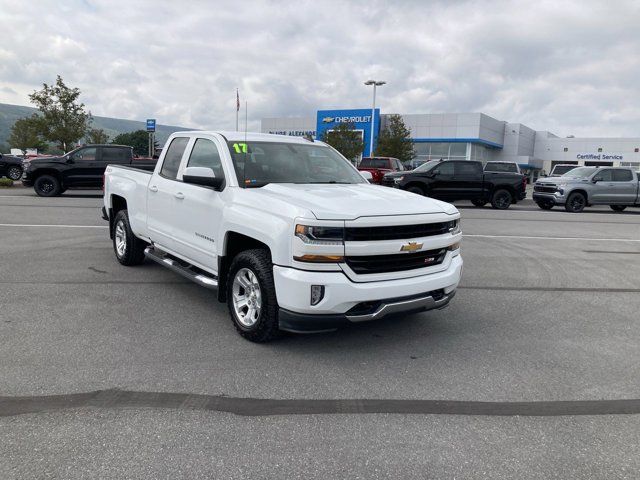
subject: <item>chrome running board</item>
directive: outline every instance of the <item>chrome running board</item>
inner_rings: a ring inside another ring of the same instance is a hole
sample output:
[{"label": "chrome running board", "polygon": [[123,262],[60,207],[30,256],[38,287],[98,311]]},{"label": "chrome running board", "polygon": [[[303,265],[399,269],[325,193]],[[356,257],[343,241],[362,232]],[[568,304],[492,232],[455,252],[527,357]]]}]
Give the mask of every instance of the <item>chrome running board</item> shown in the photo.
[{"label": "chrome running board", "polygon": [[218,279],[205,273],[190,264],[184,265],[181,263],[186,263],[174,258],[164,252],[158,251],[152,247],[147,247],[144,252],[145,257],[163,266],[204,287],[210,289],[217,290],[218,286]]}]

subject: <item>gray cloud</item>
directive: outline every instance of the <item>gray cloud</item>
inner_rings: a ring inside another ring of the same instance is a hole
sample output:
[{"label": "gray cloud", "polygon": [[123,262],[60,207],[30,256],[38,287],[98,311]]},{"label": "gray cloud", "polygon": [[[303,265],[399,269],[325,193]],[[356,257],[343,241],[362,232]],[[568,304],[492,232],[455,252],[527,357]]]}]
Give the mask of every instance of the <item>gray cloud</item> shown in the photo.
[{"label": "gray cloud", "polygon": [[101,0],[67,2],[0,0],[0,30],[4,34],[0,49],[0,102],[28,104],[27,94],[60,73],[68,84],[82,89],[82,99],[94,114],[137,119],[154,116],[162,123],[214,129],[231,129],[235,123],[235,87],[249,104],[250,129],[258,129],[260,117],[313,115],[317,108],[369,106],[371,91],[361,83],[370,77],[389,81],[380,91],[378,103],[384,112],[416,113],[480,111],[504,120],[521,122],[537,129],[548,129],[560,135],[637,136],[640,117],[640,35],[636,34],[640,11],[638,2],[555,1],[529,2],[491,1],[318,2],[308,1],[196,2]]}]

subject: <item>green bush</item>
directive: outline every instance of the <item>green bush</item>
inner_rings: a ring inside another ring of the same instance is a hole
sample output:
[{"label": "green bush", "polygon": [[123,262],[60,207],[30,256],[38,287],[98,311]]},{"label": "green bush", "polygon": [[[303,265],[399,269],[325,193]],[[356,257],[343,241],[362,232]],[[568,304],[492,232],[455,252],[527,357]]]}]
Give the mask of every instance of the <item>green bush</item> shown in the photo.
[{"label": "green bush", "polygon": [[12,187],[14,184],[13,180],[12,180],[8,178],[0,178],[0,188]]}]

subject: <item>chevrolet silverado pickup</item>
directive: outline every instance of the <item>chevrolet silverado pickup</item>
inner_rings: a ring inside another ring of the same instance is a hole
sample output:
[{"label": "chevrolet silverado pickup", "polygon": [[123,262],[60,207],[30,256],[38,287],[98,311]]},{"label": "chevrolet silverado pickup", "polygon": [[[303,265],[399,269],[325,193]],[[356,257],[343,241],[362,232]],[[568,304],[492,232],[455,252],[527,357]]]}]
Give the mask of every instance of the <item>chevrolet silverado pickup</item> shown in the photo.
[{"label": "chevrolet silverado pickup", "polygon": [[526,179],[523,174],[503,172],[484,172],[482,163],[478,161],[460,160],[435,160],[426,163],[412,171],[385,175],[382,185],[395,187],[414,193],[450,202],[458,200],[470,200],[477,208],[489,203],[496,209],[507,209],[510,205],[526,198]]},{"label": "chevrolet silverado pickup", "polygon": [[333,330],[344,325],[374,320],[387,315],[445,308],[454,295],[462,274],[460,215],[455,206],[402,191],[371,185],[352,164],[331,147],[319,141],[287,136],[231,132],[179,132],[170,136],[153,173],[117,164],[106,167],[103,216],[108,221],[116,259],[125,266],[141,265],[146,257],[201,285],[217,291],[217,300],[226,302],[235,328],[247,340],[262,342],[275,338],[280,331],[313,332]]},{"label": "chevrolet silverado pickup", "polygon": [[33,186],[35,191],[39,196],[48,197],[60,195],[69,188],[78,187],[89,187],[100,188],[103,183],[103,175],[108,164],[126,165],[144,169],[153,170],[157,160],[134,159],[131,146],[111,145],[87,145],[76,149],[60,157],[43,157],[24,162],[25,169],[22,181],[25,186]]},{"label": "chevrolet silverado pickup", "polygon": [[559,177],[539,179],[534,185],[533,199],[542,210],[549,210],[558,205],[564,206],[565,210],[572,213],[580,213],[586,206],[597,205],[609,205],[612,210],[620,212],[630,206],[640,206],[640,186],[637,173],[632,168],[616,167],[590,167],[576,167]]}]

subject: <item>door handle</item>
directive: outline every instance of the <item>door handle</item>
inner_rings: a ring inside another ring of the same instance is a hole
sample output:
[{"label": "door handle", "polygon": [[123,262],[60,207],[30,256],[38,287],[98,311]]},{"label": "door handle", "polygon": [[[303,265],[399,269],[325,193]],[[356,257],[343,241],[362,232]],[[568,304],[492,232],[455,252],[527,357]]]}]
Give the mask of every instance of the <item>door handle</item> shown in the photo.
[{"label": "door handle", "polygon": [[180,200],[185,198],[184,194],[182,192],[178,192],[174,194],[175,198],[180,199]]},{"label": "door handle", "polygon": [[156,193],[154,192],[158,192],[158,187],[154,185],[155,186],[150,186],[149,189],[150,191]]}]

